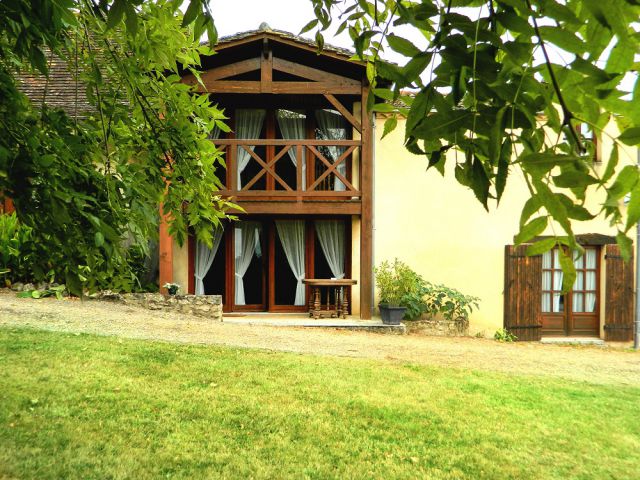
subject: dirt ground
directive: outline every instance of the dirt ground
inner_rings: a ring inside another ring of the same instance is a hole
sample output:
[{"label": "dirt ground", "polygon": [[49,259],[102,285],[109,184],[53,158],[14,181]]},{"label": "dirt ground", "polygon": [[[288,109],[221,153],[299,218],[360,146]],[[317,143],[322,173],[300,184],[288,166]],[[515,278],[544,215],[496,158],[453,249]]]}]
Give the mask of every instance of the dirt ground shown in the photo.
[{"label": "dirt ground", "polygon": [[8,290],[0,290],[0,327],[25,327],[56,331],[113,335],[125,338],[145,339],[198,344],[213,344],[291,352],[335,356],[355,357],[500,372],[549,376],[593,383],[640,385],[640,353],[619,346],[614,347],[544,345],[526,342],[506,344],[487,339],[430,337],[418,335],[391,335],[333,329],[276,327],[220,323],[197,317],[166,312],[152,311],[110,302],[91,300],[20,299]]}]

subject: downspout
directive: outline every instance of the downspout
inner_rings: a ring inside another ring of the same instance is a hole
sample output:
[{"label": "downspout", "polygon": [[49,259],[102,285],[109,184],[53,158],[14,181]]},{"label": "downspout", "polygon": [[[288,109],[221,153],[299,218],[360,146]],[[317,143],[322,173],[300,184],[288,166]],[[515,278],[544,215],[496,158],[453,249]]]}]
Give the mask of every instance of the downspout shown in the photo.
[{"label": "downspout", "polygon": [[[640,350],[640,221],[636,225],[636,248],[635,255],[636,259],[635,272],[636,291],[635,300],[635,317],[634,340],[634,350]],[[640,148],[637,151],[637,161],[639,167],[640,165]]]}]

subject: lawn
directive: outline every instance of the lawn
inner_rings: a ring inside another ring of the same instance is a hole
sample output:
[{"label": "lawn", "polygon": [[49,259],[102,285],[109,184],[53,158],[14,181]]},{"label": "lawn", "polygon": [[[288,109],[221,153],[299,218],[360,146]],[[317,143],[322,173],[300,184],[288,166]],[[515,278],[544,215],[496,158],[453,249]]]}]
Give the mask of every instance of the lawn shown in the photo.
[{"label": "lawn", "polygon": [[108,337],[0,329],[0,478],[362,478],[577,479],[637,478],[640,461],[640,389],[576,383],[558,380],[357,359],[333,358],[262,351],[125,340]]}]

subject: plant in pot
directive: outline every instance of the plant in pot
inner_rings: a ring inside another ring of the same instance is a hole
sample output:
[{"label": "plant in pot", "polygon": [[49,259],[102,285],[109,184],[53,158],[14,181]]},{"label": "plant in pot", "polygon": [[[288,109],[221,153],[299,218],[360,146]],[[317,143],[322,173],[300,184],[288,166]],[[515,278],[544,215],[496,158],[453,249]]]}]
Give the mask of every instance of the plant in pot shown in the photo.
[{"label": "plant in pot", "polygon": [[167,290],[168,295],[175,296],[180,288],[180,285],[176,283],[167,283],[162,286]]},{"label": "plant in pot", "polygon": [[[424,280],[415,272],[400,260],[395,259],[393,263],[385,261],[375,268],[376,284],[380,299],[379,308],[383,324],[398,325],[407,312],[407,308],[411,306],[412,312],[416,307],[416,299],[420,301],[424,285]],[[415,312],[411,315],[414,316]]]}]

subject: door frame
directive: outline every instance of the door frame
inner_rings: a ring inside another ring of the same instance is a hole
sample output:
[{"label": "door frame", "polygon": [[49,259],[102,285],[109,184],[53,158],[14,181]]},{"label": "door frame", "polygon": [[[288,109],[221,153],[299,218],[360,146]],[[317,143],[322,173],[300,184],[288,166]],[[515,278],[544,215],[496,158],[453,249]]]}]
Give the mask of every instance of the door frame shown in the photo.
[{"label": "door frame", "polygon": [[[573,297],[574,289],[570,290],[564,295],[565,299],[563,312],[541,312],[541,319],[542,327],[541,334],[544,336],[594,336],[600,337],[601,315],[600,281],[601,277],[601,260],[602,250],[599,245],[585,245],[585,248],[590,248],[595,250],[596,254],[596,290],[595,288],[596,302],[594,312],[573,312]],[[593,331],[575,332],[575,319],[581,317],[594,317],[596,325]],[[562,329],[555,329],[545,328],[545,323],[550,322],[558,322],[560,319],[562,323]],[[552,264],[552,270],[542,268],[543,276],[545,271],[554,271],[555,263]],[[585,264],[582,270],[585,271],[586,267],[586,260],[584,255],[583,257]],[[552,292],[548,290],[542,290],[541,294]],[[586,285],[586,273],[583,281]],[[550,299],[553,303],[553,294]],[[553,263],[553,252],[552,254],[552,261]],[[553,281],[553,272],[552,274],[552,283]]]}]

